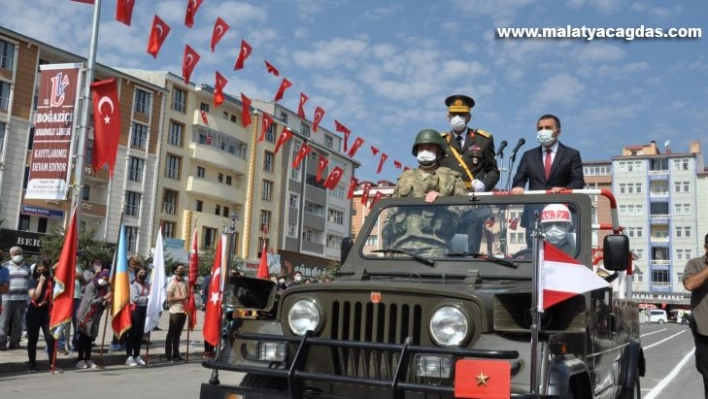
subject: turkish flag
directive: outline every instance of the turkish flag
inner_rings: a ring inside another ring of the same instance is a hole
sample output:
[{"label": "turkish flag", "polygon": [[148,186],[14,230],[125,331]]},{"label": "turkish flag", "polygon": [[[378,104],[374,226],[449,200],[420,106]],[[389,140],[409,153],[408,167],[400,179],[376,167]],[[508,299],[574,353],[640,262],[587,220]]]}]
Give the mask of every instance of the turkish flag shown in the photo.
[{"label": "turkish flag", "polygon": [[396,160],[394,160],[394,167],[397,169],[401,169],[402,165],[402,163],[400,161]]},{"label": "turkish flag", "polygon": [[264,279],[269,279],[270,275],[267,260],[267,254],[266,241],[264,240],[259,266],[257,274],[257,278]]},{"label": "turkish flag", "polygon": [[368,203],[369,192],[370,192],[371,187],[371,183],[368,182],[364,184],[363,189],[361,200],[361,203],[365,205]]},{"label": "turkish flag", "polygon": [[318,126],[321,122],[325,114],[325,110],[318,106],[315,110],[314,112],[313,123],[312,131],[317,133]]},{"label": "turkish flag", "polygon": [[171,29],[165,22],[156,15],[155,14],[148,43],[147,52],[156,58],[158,53],[159,53],[160,49]]},{"label": "turkish flag", "polygon": [[204,0],[188,0],[185,17],[185,24],[188,28],[192,28],[194,23],[194,17],[196,14],[203,1]]},{"label": "turkish flag", "polygon": [[274,102],[277,102],[282,99],[285,91],[286,90],[292,86],[292,84],[287,78],[283,78],[283,79],[274,99]]},{"label": "turkish flag", "polygon": [[215,47],[218,43],[223,37],[230,28],[230,25],[224,21],[221,17],[218,17],[214,25],[211,41],[211,52],[215,52]]},{"label": "turkish flag", "polygon": [[222,261],[223,241],[227,238],[223,235],[218,242],[215,250],[214,259],[209,286],[203,288],[207,293],[207,302],[205,305],[205,312],[203,330],[204,340],[212,346],[217,346],[219,342],[221,329],[222,299],[221,285],[222,275]]},{"label": "turkish flag", "polygon": [[251,117],[250,113],[251,101],[245,94],[241,93],[242,109],[242,124],[244,127],[248,127],[251,123]]},{"label": "turkish flag", "polygon": [[189,45],[185,45],[182,67],[182,74],[185,84],[189,85],[190,78],[193,71],[196,65],[200,59],[200,55],[193,49]]},{"label": "turkish flag", "polygon": [[510,362],[501,360],[491,360],[461,359],[456,362],[455,366],[454,397],[459,398],[492,399],[510,398],[511,372]]},{"label": "turkish flag", "polygon": [[261,130],[261,134],[257,142],[261,142],[265,140],[265,137],[267,132],[269,128],[273,123],[274,122],[272,117],[268,114],[267,113],[263,113]]},{"label": "turkish flag", "polygon": [[375,156],[378,154],[379,150],[379,149],[372,145],[371,146],[372,155]]},{"label": "turkish flag", "polygon": [[224,87],[228,84],[228,80],[222,75],[217,71],[215,73],[215,84],[214,101],[215,107],[220,106],[224,101],[224,95],[223,91]]},{"label": "turkish flag", "polygon": [[335,166],[323,184],[324,187],[331,190],[335,189],[337,185],[341,179],[343,175],[343,170],[340,166]]},{"label": "turkish flag", "polygon": [[284,126],[282,131],[277,142],[274,150],[274,154],[277,154],[281,146],[291,139],[293,135],[293,132],[288,128]]},{"label": "turkish flag", "polygon": [[252,51],[252,47],[246,41],[242,39],[238,58],[234,67],[234,70],[238,70],[243,69],[245,60],[249,57]]},{"label": "turkish flag", "polygon": [[186,310],[188,314],[189,323],[188,327],[191,332],[196,325],[196,306],[194,294],[194,288],[198,275],[199,262],[198,257],[198,243],[197,228],[195,227],[193,231],[192,246],[192,250],[190,255],[189,268],[189,276],[188,280],[189,288],[189,300]]},{"label": "turkish flag", "polygon": [[118,82],[114,77],[91,84],[94,110],[94,143],[92,161],[92,166],[95,172],[107,163],[110,175],[112,177],[116,161],[117,151],[120,139],[121,131],[121,125],[120,104],[118,96]]},{"label": "turkish flag", "polygon": [[359,148],[364,142],[364,141],[361,137],[357,137],[351,148],[348,153],[348,156],[352,158],[354,157],[356,153]]},{"label": "turkish flag", "polygon": [[133,9],[135,4],[135,0],[116,0],[116,20],[123,23],[128,26],[131,25]]},{"label": "turkish flag", "polygon": [[265,61],[265,65],[267,72],[274,75],[275,76],[279,76],[279,71],[270,63],[266,60]]},{"label": "turkish flag", "polygon": [[320,154],[319,158],[318,159],[318,166],[316,176],[316,181],[318,182],[322,180],[322,177],[323,173],[329,162],[327,158]]},{"label": "turkish flag", "polygon": [[369,206],[370,209],[373,208],[373,207],[378,200],[382,198],[383,194],[382,192],[377,190]]},{"label": "turkish flag", "polygon": [[510,223],[509,228],[510,229],[516,231],[518,227],[519,222],[519,218],[513,218]]},{"label": "turkish flag", "polygon": [[207,112],[204,110],[200,110],[200,112],[201,118],[204,124],[208,125],[208,121]]},{"label": "turkish flag", "polygon": [[294,160],[293,163],[293,167],[294,169],[298,169],[301,162],[312,150],[312,147],[308,146],[306,141],[303,141],[301,147],[298,152],[298,154]]},{"label": "turkish flag", "polygon": [[344,134],[344,137],[343,152],[347,153],[348,149],[348,141],[351,131],[345,126],[335,119],[335,130]]},{"label": "turkish flag", "polygon": [[306,103],[309,98],[306,94],[301,92],[300,94],[300,98],[297,112],[299,117],[305,119],[306,117],[304,109],[304,104]]},{"label": "turkish flag", "polygon": [[[54,279],[55,285],[53,291],[52,305],[49,323],[49,328],[56,339],[59,335],[60,327],[71,323],[73,314],[76,266],[78,239],[77,219],[75,210],[74,208],[65,236],[57,266],[55,270]],[[55,348],[50,348],[50,350],[55,350]]]},{"label": "turkish flag", "polygon": [[382,168],[385,162],[388,158],[388,155],[384,153],[382,153],[381,156],[376,173],[379,174],[382,170]]},{"label": "turkish flag", "polygon": [[350,179],[350,183],[348,192],[347,199],[352,199],[354,196],[354,192],[358,184],[358,179],[354,178],[356,177],[351,177]]}]

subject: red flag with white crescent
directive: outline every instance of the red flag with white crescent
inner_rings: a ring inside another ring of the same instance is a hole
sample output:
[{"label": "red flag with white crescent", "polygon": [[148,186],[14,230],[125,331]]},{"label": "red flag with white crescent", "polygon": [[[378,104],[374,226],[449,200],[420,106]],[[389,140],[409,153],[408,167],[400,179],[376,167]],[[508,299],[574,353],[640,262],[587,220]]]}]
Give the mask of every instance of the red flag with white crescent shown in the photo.
[{"label": "red flag with white crescent", "polygon": [[188,28],[192,28],[194,23],[194,17],[196,14],[203,1],[204,0],[188,0],[185,17],[185,24]]},{"label": "red flag with white crescent", "polygon": [[250,113],[251,101],[245,94],[241,93],[242,109],[242,124],[244,127],[248,127],[251,123],[251,117]]},{"label": "red flag with white crescent", "polygon": [[343,170],[340,166],[335,166],[323,184],[324,187],[331,190],[335,189],[341,179],[343,175]]},{"label": "red flag with white crescent", "polygon": [[189,84],[192,73],[196,65],[200,59],[200,55],[189,45],[185,45],[182,67],[182,74],[185,84]]},{"label": "red flag with white crescent", "polygon": [[267,132],[269,128],[273,123],[274,121],[272,117],[268,114],[267,113],[263,113],[263,119],[261,129],[261,134],[257,142],[261,142],[265,140],[265,137]]},{"label": "red flag with white crescent", "polygon": [[372,153],[372,155],[375,156],[379,153],[379,149],[372,145],[370,146]]},{"label": "red flag with white crescent", "polygon": [[272,74],[277,77],[278,75],[279,77],[279,72],[271,63],[266,60],[265,61],[265,66],[268,73]]},{"label": "red flag with white crescent", "polygon": [[189,296],[188,303],[185,310],[188,312],[188,327],[191,332],[196,325],[197,321],[196,316],[196,308],[194,288],[198,275],[199,262],[198,257],[198,243],[197,228],[195,227],[193,232],[192,245],[192,251],[190,255],[189,268],[189,277],[188,281],[189,289]]},{"label": "red flag with white crescent", "polygon": [[135,0],[116,0],[116,20],[130,27],[132,21],[132,17],[133,9],[135,4]]},{"label": "red flag with white crescent", "polygon": [[357,137],[351,148],[348,153],[349,157],[353,158],[360,147],[364,142],[365,141],[361,137]]},{"label": "red flag with white crescent", "polygon": [[233,70],[238,70],[243,69],[245,60],[249,57],[252,51],[252,47],[246,41],[242,39],[239,54]]},{"label": "red flag with white crescent", "polygon": [[153,17],[153,22],[150,35],[148,41],[147,52],[153,56],[153,58],[156,58],[159,51],[171,29],[165,22],[156,15]]},{"label": "red flag with white crescent", "polygon": [[382,170],[382,168],[384,164],[388,158],[388,156],[387,154],[382,152],[379,162],[378,167],[376,173],[379,174]]},{"label": "red flag with white crescent", "polygon": [[203,108],[200,112],[201,118],[204,124],[208,125],[209,124],[208,119],[207,113]]},{"label": "red flag with white crescent", "polygon": [[203,334],[205,341],[213,346],[217,346],[220,339],[221,325],[222,294],[221,289],[222,259],[223,241],[227,238],[223,235],[217,244],[214,255],[214,259],[209,286],[203,288],[207,293],[207,302],[205,305],[205,312],[203,330]]},{"label": "red flag with white crescent", "polygon": [[365,206],[368,202],[369,193],[372,186],[371,183],[367,182],[366,182],[363,187],[363,190],[361,199],[361,203]]},{"label": "red flag with white crescent", "polygon": [[224,95],[223,91],[224,87],[228,84],[228,80],[222,75],[217,71],[215,73],[215,82],[214,101],[215,107],[220,106],[224,101]]},{"label": "red flag with white crescent", "polygon": [[283,79],[275,96],[274,101],[275,102],[277,102],[282,99],[285,91],[286,90],[292,86],[292,84],[287,78],[283,78]]},{"label": "red flag with white crescent", "polygon": [[402,163],[400,161],[396,160],[394,160],[393,164],[396,169],[401,169],[402,165]]},{"label": "red flag with white crescent", "polygon": [[343,150],[346,153],[348,150],[348,142],[351,131],[345,126],[335,119],[335,130],[339,132],[343,133],[344,137]]},{"label": "red flag with white crescent", "polygon": [[322,180],[322,177],[323,173],[329,162],[327,158],[320,154],[319,158],[318,159],[318,166],[316,176],[316,181],[318,182]]},{"label": "red flag with white crescent", "polygon": [[283,127],[283,129],[276,144],[276,146],[274,150],[274,154],[277,154],[281,146],[291,139],[293,135],[293,132],[289,129],[287,127]]},{"label": "red flag with white crescent", "polygon": [[91,83],[94,111],[94,144],[92,162],[92,166],[95,172],[106,164],[108,164],[110,176],[112,177],[116,161],[117,152],[121,134],[121,125],[120,104],[118,94],[118,81],[114,78],[110,78],[102,81]]},{"label": "red flag with white crescent", "polygon": [[373,207],[378,200],[382,198],[383,194],[381,191],[377,191],[372,200],[370,205],[369,206],[370,209],[373,208]]},{"label": "red flag with white crescent", "polygon": [[312,150],[312,147],[308,146],[306,141],[303,141],[301,147],[298,152],[298,154],[294,160],[292,165],[294,169],[298,169],[301,162]]},{"label": "red flag with white crescent", "polygon": [[230,28],[230,25],[224,21],[221,17],[218,17],[215,23],[211,40],[211,52],[214,52],[216,46]]},{"label": "red flag with white crescent", "polygon": [[348,192],[347,199],[352,199],[354,196],[354,191],[355,191],[358,184],[358,179],[354,178],[356,177],[351,177],[350,179],[350,183]]},{"label": "red flag with white crescent", "polygon": [[325,110],[319,106],[317,106],[314,112],[312,132],[317,132],[318,127],[322,120],[325,114]]},{"label": "red flag with white crescent", "polygon": [[309,98],[306,94],[301,92],[300,94],[300,98],[297,112],[299,117],[303,119],[307,118],[306,117],[304,109],[304,105],[307,101]]}]

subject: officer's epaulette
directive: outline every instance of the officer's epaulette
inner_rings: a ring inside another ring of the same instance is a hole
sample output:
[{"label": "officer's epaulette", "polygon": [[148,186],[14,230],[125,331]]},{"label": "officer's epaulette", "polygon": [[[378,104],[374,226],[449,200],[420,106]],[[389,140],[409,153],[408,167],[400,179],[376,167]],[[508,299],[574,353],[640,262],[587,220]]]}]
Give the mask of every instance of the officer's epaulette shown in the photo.
[{"label": "officer's epaulette", "polygon": [[480,129],[475,129],[474,131],[475,133],[480,135],[486,138],[490,138],[492,136],[491,133],[488,132],[484,130]]}]

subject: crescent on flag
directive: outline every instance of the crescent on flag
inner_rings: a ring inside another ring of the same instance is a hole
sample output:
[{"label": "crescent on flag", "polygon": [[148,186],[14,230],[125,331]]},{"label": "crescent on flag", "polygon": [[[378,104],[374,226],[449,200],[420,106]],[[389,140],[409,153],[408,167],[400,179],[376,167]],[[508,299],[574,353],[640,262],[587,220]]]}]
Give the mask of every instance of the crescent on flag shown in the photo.
[{"label": "crescent on flag", "polygon": [[192,54],[188,54],[185,58],[185,65],[188,67],[192,65],[193,60],[193,56]]},{"label": "crescent on flag", "polygon": [[163,37],[164,29],[162,25],[160,24],[156,24],[155,27],[157,32],[158,38],[162,38]]},{"label": "crescent on flag", "polygon": [[102,96],[98,103],[98,107],[99,115],[104,116],[104,115],[103,111],[102,113],[103,105],[107,103],[110,107],[110,113],[106,114],[104,118],[103,117],[105,125],[106,124],[110,124],[111,119],[111,115],[113,115],[114,111],[114,105],[111,99],[107,96]]}]

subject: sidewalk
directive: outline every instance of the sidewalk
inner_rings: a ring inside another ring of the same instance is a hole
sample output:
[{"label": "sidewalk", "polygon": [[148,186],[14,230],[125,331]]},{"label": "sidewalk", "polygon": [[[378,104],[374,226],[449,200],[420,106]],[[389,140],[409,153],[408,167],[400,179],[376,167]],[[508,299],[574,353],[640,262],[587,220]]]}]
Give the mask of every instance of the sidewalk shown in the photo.
[{"label": "sidewalk", "polygon": [[[125,350],[111,351],[110,346],[112,339],[112,330],[110,320],[106,324],[105,342],[103,356],[101,356],[101,343],[103,336],[105,319],[102,319],[98,336],[92,349],[92,360],[97,364],[104,367],[117,366],[128,367],[124,365],[127,358]],[[165,364],[164,355],[164,347],[169,321],[169,312],[163,311],[158,327],[162,330],[152,331],[150,339],[149,358],[146,354],[148,344],[143,344],[141,348],[141,356],[149,365],[158,363]],[[26,346],[28,341],[24,337],[21,342],[21,349],[0,351],[0,378],[10,373],[26,372],[28,359]],[[189,348],[189,362],[200,362],[204,351],[202,328],[204,317],[204,311],[197,311],[197,325],[193,331],[189,332],[191,344]],[[76,369],[77,357],[76,352],[65,355],[57,353],[57,367],[67,372],[73,371],[82,372],[86,370]],[[45,344],[41,331],[37,351],[37,359],[40,372],[45,372],[49,368],[46,354],[44,352]],[[181,336],[180,349],[180,356],[186,359],[187,343],[187,327],[186,324]]]}]

